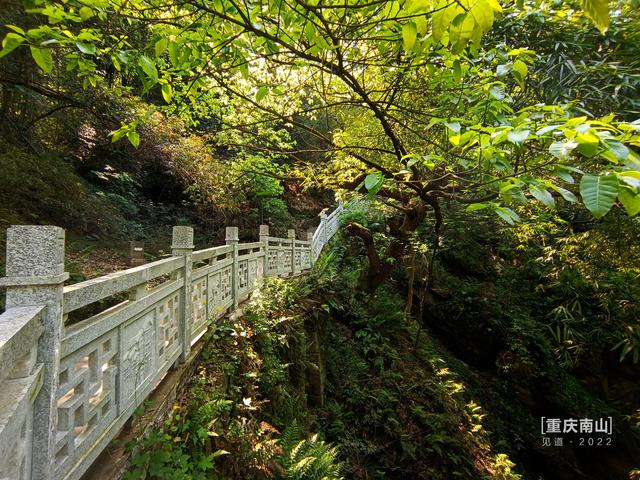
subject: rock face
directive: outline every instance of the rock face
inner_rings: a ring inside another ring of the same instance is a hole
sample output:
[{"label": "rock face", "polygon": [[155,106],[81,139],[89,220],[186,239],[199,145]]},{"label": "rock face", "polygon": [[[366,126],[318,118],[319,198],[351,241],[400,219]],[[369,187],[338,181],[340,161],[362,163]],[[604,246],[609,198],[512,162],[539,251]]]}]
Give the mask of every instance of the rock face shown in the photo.
[{"label": "rock face", "polygon": [[313,407],[319,407],[324,406],[326,378],[326,328],[325,330],[326,320],[319,315],[307,328],[308,341],[307,348],[307,359],[308,363],[307,372],[307,382],[306,386],[309,405]]}]

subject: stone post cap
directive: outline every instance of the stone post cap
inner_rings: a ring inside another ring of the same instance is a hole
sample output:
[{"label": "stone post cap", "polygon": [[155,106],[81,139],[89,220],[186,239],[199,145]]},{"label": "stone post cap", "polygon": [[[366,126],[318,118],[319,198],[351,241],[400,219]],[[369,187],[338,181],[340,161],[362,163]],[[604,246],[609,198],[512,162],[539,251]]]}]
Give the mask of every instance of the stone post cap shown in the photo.
[{"label": "stone post cap", "polygon": [[65,230],[55,226],[17,225],[11,227],[7,230],[6,251],[6,277],[0,282],[3,286],[18,285],[40,285],[62,283],[68,278],[68,274],[64,272]]},{"label": "stone post cap", "polygon": [[262,236],[268,236],[269,234],[269,225],[260,225],[259,228],[259,235]]},{"label": "stone post cap", "polygon": [[325,220],[327,218],[326,209],[326,208],[320,212],[319,217],[322,219],[320,220]]},{"label": "stone post cap", "polygon": [[234,226],[230,227],[226,227],[225,234],[225,240],[227,244],[239,243],[239,231],[238,227],[232,227]]},{"label": "stone post cap", "polygon": [[295,237],[295,229],[288,229],[287,232],[287,237],[291,239],[294,239]]},{"label": "stone post cap", "polygon": [[313,229],[308,229],[306,233],[307,239],[309,241],[311,241],[313,239],[313,235],[315,232],[315,230]]},{"label": "stone post cap", "polygon": [[192,227],[184,226],[174,226],[172,234],[172,242],[171,249],[193,249],[194,247],[193,241],[194,235],[194,231]]}]

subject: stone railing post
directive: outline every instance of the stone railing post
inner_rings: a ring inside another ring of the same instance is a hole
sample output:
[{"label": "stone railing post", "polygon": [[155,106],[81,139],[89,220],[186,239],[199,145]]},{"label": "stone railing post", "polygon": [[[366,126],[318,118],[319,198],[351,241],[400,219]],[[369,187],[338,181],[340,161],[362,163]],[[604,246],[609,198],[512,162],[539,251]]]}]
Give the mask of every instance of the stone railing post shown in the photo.
[{"label": "stone railing post", "polygon": [[321,231],[322,245],[326,244],[327,242],[327,234],[326,230],[327,220],[327,216],[325,212],[321,212],[320,217],[321,225],[320,223]]},{"label": "stone railing post", "polygon": [[42,386],[35,400],[32,432],[27,432],[32,438],[31,478],[35,480],[46,480],[52,477],[57,425],[57,395],[61,338],[63,334],[63,285],[68,276],[64,269],[65,232],[62,228],[51,226],[11,226],[7,232],[6,259],[6,278],[0,279],[0,286],[6,286],[6,308],[44,305],[43,320],[44,331],[40,339],[37,354],[37,362],[43,364]]},{"label": "stone railing post", "polygon": [[263,277],[267,277],[268,262],[269,240],[268,241],[269,233],[269,225],[259,225],[259,241],[262,243],[263,247],[264,256],[263,261]]},{"label": "stone railing post", "polygon": [[181,299],[182,307],[179,320],[180,330],[180,337],[182,346],[181,361],[186,361],[189,356],[191,348],[191,329],[193,312],[192,289],[192,254],[194,247],[193,241],[194,233],[193,228],[186,226],[174,226],[172,234],[172,256],[184,257],[184,266],[182,272],[182,276],[184,280],[183,294]]},{"label": "stone railing post", "polygon": [[308,229],[306,233],[306,239],[309,243],[307,247],[308,249],[308,257],[309,259],[308,268],[312,267],[314,263],[313,244],[313,239],[314,229]]},{"label": "stone railing post", "polygon": [[295,250],[296,252],[295,243],[295,230],[293,229],[288,229],[287,234],[288,239],[291,241],[291,275],[294,275],[296,271],[295,266]]},{"label": "stone railing post", "polygon": [[238,227],[226,227],[225,236],[225,243],[228,245],[233,245],[232,258],[232,286],[233,309],[235,310],[238,306],[239,301],[238,290],[238,252],[239,234]]}]

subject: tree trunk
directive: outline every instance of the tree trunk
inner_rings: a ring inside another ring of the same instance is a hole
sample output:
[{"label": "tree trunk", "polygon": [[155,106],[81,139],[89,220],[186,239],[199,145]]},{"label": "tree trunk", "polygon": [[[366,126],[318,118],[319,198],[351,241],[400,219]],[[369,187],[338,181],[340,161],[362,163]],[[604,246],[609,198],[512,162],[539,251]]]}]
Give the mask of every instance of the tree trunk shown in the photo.
[{"label": "tree trunk", "polygon": [[349,233],[359,237],[363,241],[369,262],[369,266],[363,284],[364,290],[370,293],[375,292],[380,285],[388,278],[403,255],[410,240],[410,236],[419,226],[425,218],[427,213],[427,205],[416,199],[412,199],[404,213],[402,223],[397,227],[392,227],[391,232],[393,239],[384,253],[384,259],[379,257],[372,234],[366,227],[356,223],[349,224],[346,228]]},{"label": "tree trunk", "polygon": [[416,254],[414,246],[410,246],[409,262],[407,266],[408,276],[408,283],[407,294],[404,312],[405,312],[405,318],[409,319],[408,318],[411,314],[413,303],[414,287],[416,264]]}]

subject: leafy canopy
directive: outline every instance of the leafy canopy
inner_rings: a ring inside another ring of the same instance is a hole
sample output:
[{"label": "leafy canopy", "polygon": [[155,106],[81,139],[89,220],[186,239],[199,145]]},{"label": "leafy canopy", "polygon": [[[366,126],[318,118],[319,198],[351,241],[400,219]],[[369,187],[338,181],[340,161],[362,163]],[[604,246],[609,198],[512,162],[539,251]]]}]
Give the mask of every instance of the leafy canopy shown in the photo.
[{"label": "leafy canopy", "polygon": [[[363,189],[386,200],[400,211],[424,216],[426,206],[439,215],[441,201],[459,201],[472,210],[491,208],[509,224],[518,220],[517,204],[534,200],[549,209],[559,202],[581,202],[597,217],[606,214],[618,200],[631,216],[639,212],[640,159],[634,150],[640,143],[640,123],[616,121],[613,115],[600,118],[577,116],[572,104],[552,105],[537,102],[527,85],[539,81],[535,68],[540,57],[526,46],[492,41],[496,20],[531,8],[525,4],[504,7],[496,0],[316,1],[198,0],[170,3],[141,0],[50,1],[29,0],[26,11],[37,26],[8,25],[0,57],[27,46],[36,64],[46,75],[59,67],[76,73],[88,89],[105,83],[108,69],[115,69],[123,79],[133,75],[142,87],[140,93],[154,99],[149,108],[189,117],[189,112],[202,107],[204,98],[213,94],[223,104],[233,102],[233,112],[224,118],[220,136],[235,131],[239,142],[274,155],[287,153],[297,160],[292,172],[306,184],[342,190]],[[602,33],[611,25],[608,4],[603,0],[581,0],[582,12],[565,6],[565,16],[588,16]],[[277,135],[260,136],[260,145],[250,139],[266,125],[305,134],[293,148]],[[137,119],[112,133],[114,141],[125,137],[136,147],[140,142]],[[122,81],[115,89],[131,93],[131,86]]]}]

